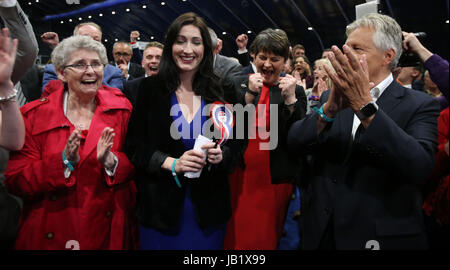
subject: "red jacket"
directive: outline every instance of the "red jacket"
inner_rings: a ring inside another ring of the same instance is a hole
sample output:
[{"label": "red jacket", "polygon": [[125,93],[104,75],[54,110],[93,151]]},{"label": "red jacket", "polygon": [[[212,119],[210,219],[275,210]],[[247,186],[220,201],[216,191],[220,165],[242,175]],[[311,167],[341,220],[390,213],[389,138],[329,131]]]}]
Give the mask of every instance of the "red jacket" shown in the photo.
[{"label": "red jacket", "polygon": [[[97,106],[83,147],[83,151],[79,151],[80,159],[70,177],[65,179],[62,152],[74,127],[65,116],[63,110],[63,88],[61,83],[60,88],[46,97],[27,104],[21,108],[26,128],[25,145],[21,151],[12,152],[5,175],[6,179],[5,183],[8,191],[24,199],[24,207],[20,223],[19,232],[16,241],[16,249],[124,249],[135,248],[138,239],[135,218],[135,199],[136,189],[133,182],[134,168],[124,153],[121,152],[132,107],[126,97],[118,91],[112,91],[110,87],[102,86],[96,94]],[[96,157],[97,142],[104,127],[111,127],[115,130],[114,144],[111,150],[119,161],[114,177],[109,177]]]},{"label": "red jacket", "polygon": [[449,225],[449,157],[445,151],[445,145],[449,140],[449,108],[442,111],[438,119],[438,151],[435,157],[435,166],[429,178],[429,184],[431,192],[427,197],[424,203],[424,209],[426,214],[431,215],[434,211],[434,215],[439,223]]}]

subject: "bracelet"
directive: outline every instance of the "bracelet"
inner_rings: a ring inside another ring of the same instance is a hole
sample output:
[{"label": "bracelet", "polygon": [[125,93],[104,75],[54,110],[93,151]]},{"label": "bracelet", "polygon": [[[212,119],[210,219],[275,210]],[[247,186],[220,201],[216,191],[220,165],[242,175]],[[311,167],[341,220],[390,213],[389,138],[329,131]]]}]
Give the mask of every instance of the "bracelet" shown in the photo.
[{"label": "bracelet", "polygon": [[179,159],[175,159],[172,164],[171,171],[176,183],[179,188],[181,188],[181,184],[180,183],[177,175],[175,171],[175,165],[178,160]]},{"label": "bracelet", "polygon": [[74,171],[74,166],[77,162],[70,161],[66,158],[65,153],[66,152],[62,151],[62,159],[64,164],[68,167],[70,171]]},{"label": "bracelet", "polygon": [[259,93],[251,90],[247,88],[246,91],[248,93],[256,97],[260,94]]},{"label": "bracelet", "polygon": [[314,107],[313,110],[320,115],[320,117],[326,121],[327,122],[332,122],[336,119],[332,118],[330,118],[325,115],[323,111],[323,105],[319,108],[321,109],[317,109],[317,107]]},{"label": "bracelet", "polygon": [[15,97],[16,99],[17,94],[17,90],[13,88],[13,93],[5,97],[0,97],[0,104],[3,103],[9,102],[10,101],[14,99]]}]

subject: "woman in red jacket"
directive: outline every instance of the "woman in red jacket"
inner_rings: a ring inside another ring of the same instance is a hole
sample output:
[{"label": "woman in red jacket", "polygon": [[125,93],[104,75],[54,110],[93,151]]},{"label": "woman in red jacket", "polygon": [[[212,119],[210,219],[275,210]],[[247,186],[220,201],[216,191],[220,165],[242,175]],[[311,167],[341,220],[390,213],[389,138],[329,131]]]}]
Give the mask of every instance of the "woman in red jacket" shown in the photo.
[{"label": "woman in red jacket", "polygon": [[22,151],[12,152],[6,173],[6,186],[9,191],[23,199],[24,203],[15,249],[123,249],[135,247],[136,231],[134,220],[135,188],[132,179],[134,168],[121,150],[132,106],[119,90],[102,86],[103,68],[107,62],[106,51],[102,44],[86,36],[73,36],[60,43],[52,53],[52,59],[61,81],[60,88],[45,98],[29,103],[21,108],[26,128],[25,144]]}]

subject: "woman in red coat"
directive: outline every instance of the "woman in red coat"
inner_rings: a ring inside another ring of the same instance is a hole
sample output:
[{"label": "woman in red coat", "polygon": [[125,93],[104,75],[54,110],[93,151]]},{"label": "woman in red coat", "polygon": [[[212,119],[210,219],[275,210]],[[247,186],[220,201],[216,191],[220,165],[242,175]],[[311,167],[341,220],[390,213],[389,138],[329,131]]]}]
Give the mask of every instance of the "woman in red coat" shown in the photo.
[{"label": "woman in red coat", "polygon": [[135,247],[136,231],[134,219],[135,189],[132,180],[134,169],[126,156],[121,151],[132,106],[119,90],[102,86],[103,68],[107,62],[106,51],[102,44],[86,36],[73,36],[60,43],[52,53],[52,59],[61,81],[59,89],[48,96],[25,105],[21,109],[26,129],[25,145],[21,151],[12,152],[6,173],[6,187],[11,193],[23,198],[24,205],[15,249],[126,249]]}]

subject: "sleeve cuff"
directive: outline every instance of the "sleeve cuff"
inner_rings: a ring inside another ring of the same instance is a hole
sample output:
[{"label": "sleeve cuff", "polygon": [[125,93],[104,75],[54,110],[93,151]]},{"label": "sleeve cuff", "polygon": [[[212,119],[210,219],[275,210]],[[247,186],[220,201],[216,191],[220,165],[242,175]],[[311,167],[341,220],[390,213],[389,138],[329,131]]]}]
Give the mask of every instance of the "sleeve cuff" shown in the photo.
[{"label": "sleeve cuff", "polygon": [[16,6],[17,2],[17,0],[2,0],[4,1],[0,1],[0,7],[6,7],[4,8],[12,7]]},{"label": "sleeve cuff", "polygon": [[118,166],[118,159],[115,154],[111,152],[112,156],[113,154],[114,164],[115,164],[113,169],[111,170],[109,170],[105,168],[105,171],[108,176],[113,177],[115,173]]},{"label": "sleeve cuff", "polygon": [[132,41],[130,44],[132,49],[140,48],[139,47],[137,42],[135,42],[133,43]]},{"label": "sleeve cuff", "polygon": [[151,158],[149,162],[148,168],[148,172],[151,174],[159,172],[161,168],[161,166],[169,155],[159,151],[155,151]]}]

